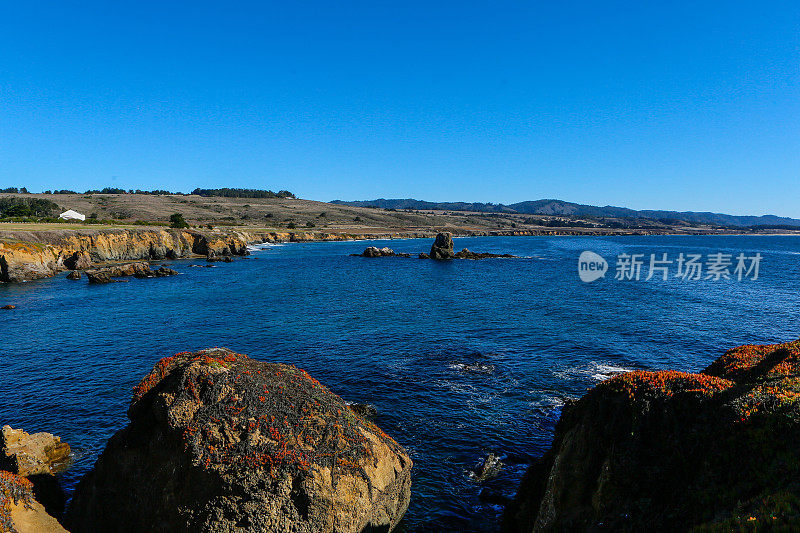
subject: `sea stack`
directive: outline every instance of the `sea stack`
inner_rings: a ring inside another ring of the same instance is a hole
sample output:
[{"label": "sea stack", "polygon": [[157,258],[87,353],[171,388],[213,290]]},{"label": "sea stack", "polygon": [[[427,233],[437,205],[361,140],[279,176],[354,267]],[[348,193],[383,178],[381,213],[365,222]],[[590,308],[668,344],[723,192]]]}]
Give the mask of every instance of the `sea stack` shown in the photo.
[{"label": "sea stack", "polygon": [[223,348],[184,353],[162,359],[135,389],[129,412],[130,424],[113,436],[93,469],[79,484],[67,515],[68,528],[74,533],[93,531],[255,531],[334,532],[392,531],[404,514],[409,504],[412,461],[400,445],[308,374],[292,366],[256,361]]},{"label": "sea stack", "polygon": [[450,259],[454,257],[454,246],[452,234],[448,232],[439,232],[437,235],[430,251],[430,258],[435,259]]}]

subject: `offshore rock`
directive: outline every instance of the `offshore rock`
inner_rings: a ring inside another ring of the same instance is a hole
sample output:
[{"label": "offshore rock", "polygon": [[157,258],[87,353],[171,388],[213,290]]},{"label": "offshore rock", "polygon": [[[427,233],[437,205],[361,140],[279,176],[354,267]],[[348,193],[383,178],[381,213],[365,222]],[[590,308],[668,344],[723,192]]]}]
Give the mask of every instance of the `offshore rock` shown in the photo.
[{"label": "offshore rock", "polygon": [[441,232],[443,233],[438,233],[431,248],[430,254],[430,258],[435,259],[450,259],[454,257],[454,246],[452,236],[452,234],[448,232]]},{"label": "offshore rock", "polygon": [[72,270],[66,277],[71,280],[78,280],[82,279],[82,275],[81,271],[77,270]]},{"label": "offshore rock", "polygon": [[6,305],[1,307],[0,306],[0,310],[11,310],[16,309],[16,306],[14,305]]},{"label": "offshore rock", "polygon": [[371,246],[364,250],[361,254],[350,254],[356,256],[372,258],[383,257],[410,257],[410,254],[406,253],[397,253],[389,247],[379,248]]},{"label": "offshore rock", "polygon": [[343,400],[301,370],[291,366],[256,361],[222,348],[163,358],[135,389],[129,412],[130,424],[113,436],[92,471],[79,483],[67,514],[67,525],[73,533],[96,531],[195,531],[334,532],[392,531],[409,504],[412,462],[401,446],[372,423],[354,413]]},{"label": "offshore rock", "polygon": [[506,508],[504,530],[508,532],[588,531],[800,531],[800,454],[797,447],[800,433],[800,340],[791,343],[760,346],[749,345],[730,350],[700,374],[671,371],[626,373],[602,382],[577,401],[564,407],[551,449],[526,472],[513,504]]},{"label": "offshore rock", "polygon": [[20,429],[14,429],[7,425],[0,430],[0,470],[5,470],[25,477],[44,474],[51,475],[65,470],[71,464],[71,453],[70,446],[66,443],[61,442],[60,438],[49,433],[42,432],[33,434],[29,434]]},{"label": "offshore rock", "polygon": [[110,283],[114,281],[113,278],[128,277],[145,278],[164,277],[178,274],[175,270],[163,266],[156,270],[152,270],[147,262],[138,262],[113,266],[95,270],[89,270],[85,272],[87,276],[89,283],[99,284]]},{"label": "offshore rock", "polygon": [[63,259],[63,264],[67,269],[74,270],[84,270],[92,266],[92,261],[91,256],[88,252],[82,251],[76,251],[70,256]]}]

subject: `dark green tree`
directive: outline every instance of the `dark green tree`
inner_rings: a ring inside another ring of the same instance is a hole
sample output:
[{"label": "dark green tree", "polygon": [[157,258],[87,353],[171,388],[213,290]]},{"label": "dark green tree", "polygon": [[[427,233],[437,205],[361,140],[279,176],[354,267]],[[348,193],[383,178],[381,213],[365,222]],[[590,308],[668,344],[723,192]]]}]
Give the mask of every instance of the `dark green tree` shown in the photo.
[{"label": "dark green tree", "polygon": [[170,228],[188,228],[190,227],[183,217],[183,215],[179,213],[176,213],[170,216]]}]

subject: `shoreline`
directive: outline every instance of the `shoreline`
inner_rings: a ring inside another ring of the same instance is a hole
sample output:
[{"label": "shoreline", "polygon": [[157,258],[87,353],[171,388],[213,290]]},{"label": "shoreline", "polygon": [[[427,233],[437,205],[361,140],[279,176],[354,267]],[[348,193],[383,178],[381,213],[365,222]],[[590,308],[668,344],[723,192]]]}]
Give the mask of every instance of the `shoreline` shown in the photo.
[{"label": "shoreline", "polygon": [[[94,267],[130,261],[150,261],[247,255],[249,245],[267,243],[316,242],[336,242],[423,239],[436,237],[438,230],[369,232],[278,231],[271,228],[184,229],[144,227],[119,227],[64,229],[54,225],[44,228],[0,229],[0,282],[19,282],[50,277],[67,270],[86,270]],[[685,236],[796,236],[800,233],[748,233],[721,231],[703,231],[693,232],[642,230],[629,231],[619,230],[603,231],[574,228],[539,230],[476,230],[460,231],[445,227],[456,238],[479,237],[542,237]]]}]

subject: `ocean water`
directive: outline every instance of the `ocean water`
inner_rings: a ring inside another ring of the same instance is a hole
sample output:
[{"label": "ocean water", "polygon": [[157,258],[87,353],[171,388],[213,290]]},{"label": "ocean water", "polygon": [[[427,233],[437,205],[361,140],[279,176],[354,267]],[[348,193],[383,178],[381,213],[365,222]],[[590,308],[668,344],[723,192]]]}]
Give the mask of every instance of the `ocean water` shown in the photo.
[{"label": "ocean water", "polygon": [[[493,531],[503,508],[480,496],[482,492],[512,496],[526,466],[548,448],[562,403],[611,375],[634,369],[676,369],[699,371],[728,348],[741,344],[789,341],[800,337],[800,238],[784,236],[740,237],[529,237],[456,239],[456,249],[517,254],[521,258],[442,262],[396,258],[368,259],[348,256],[373,244],[411,253],[428,250],[431,240],[284,244],[257,251],[248,258],[210,268],[191,268],[205,261],[168,261],[181,275],[100,286],[58,278],[0,287],[0,305],[16,304],[17,310],[0,312],[0,423],[60,435],[76,452],[76,465],[61,478],[68,495],[102,450],[108,437],[125,425],[132,386],[162,357],[183,351],[223,345],[258,359],[296,364],[351,402],[371,403],[378,408],[377,424],[406,447],[415,462],[411,504],[401,531]],[[674,276],[644,280],[651,252],[675,260],[680,253],[762,255],[759,279],[686,281]],[[611,272],[593,283],[580,282],[576,261],[583,250],[592,250],[608,260]],[[489,452],[500,455],[505,465],[500,477],[478,486],[467,474]],[[641,280],[614,280],[617,255],[645,253]]]}]

